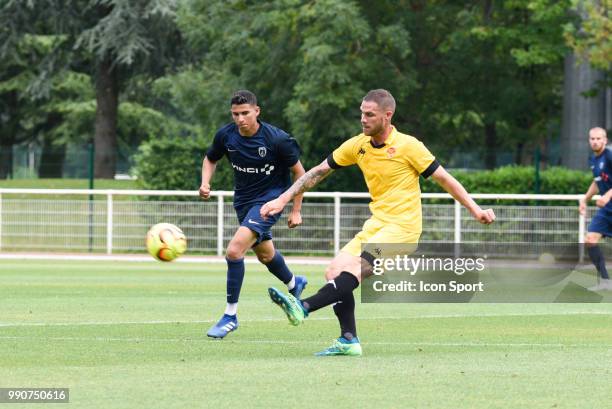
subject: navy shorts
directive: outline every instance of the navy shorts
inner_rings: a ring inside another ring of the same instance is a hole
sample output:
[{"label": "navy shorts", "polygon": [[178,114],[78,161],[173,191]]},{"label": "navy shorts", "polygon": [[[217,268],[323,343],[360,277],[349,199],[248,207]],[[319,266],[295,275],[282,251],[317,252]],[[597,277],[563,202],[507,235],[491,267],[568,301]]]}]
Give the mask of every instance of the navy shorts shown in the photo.
[{"label": "navy shorts", "polygon": [[589,232],[595,232],[600,234],[605,237],[612,237],[612,209],[608,209],[607,206],[603,208],[600,208],[592,218],[587,230]]},{"label": "navy shorts", "polygon": [[257,236],[257,240],[253,247],[254,247],[264,241],[272,239],[271,228],[281,217],[281,213],[272,216],[268,216],[265,221],[260,215],[260,210],[263,204],[259,204],[255,205],[249,205],[238,208],[235,209],[240,225],[248,228],[254,232]]}]

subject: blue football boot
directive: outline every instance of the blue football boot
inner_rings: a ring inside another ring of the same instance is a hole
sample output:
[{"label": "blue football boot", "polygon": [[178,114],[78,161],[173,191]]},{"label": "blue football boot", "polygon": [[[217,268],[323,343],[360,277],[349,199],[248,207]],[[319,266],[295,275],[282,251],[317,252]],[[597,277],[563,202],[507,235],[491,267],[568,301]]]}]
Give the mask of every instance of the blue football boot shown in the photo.
[{"label": "blue football boot", "polygon": [[295,284],[293,289],[288,291],[290,292],[289,293],[299,300],[303,291],[307,285],[308,283],[306,277],[302,276],[297,276],[296,274],[295,279]]},{"label": "blue football boot", "polygon": [[230,315],[224,314],[220,320],[208,330],[207,335],[208,337],[220,339],[224,338],[229,333],[238,329],[238,321],[236,315]]}]

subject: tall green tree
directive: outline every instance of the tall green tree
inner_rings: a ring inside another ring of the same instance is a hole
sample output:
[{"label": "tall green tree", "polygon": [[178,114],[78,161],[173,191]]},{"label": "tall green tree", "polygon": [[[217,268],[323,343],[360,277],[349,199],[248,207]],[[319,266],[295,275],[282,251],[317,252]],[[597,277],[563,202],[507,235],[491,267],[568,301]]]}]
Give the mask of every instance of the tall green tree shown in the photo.
[{"label": "tall green tree", "polygon": [[25,34],[49,34],[61,39],[50,53],[37,63],[38,77],[30,86],[41,95],[49,93],[51,89],[48,79],[59,72],[71,69],[89,74],[95,83],[96,107],[94,140],[95,148],[95,176],[101,178],[113,178],[115,171],[117,148],[117,128],[119,99],[121,92],[129,79],[136,75],[146,75],[154,78],[161,76],[180,54],[180,35],[175,24],[176,0],[145,0],[136,2],[125,0],[42,0],[29,2],[8,1],[0,10],[0,58],[15,54],[15,46]]},{"label": "tall green tree", "polygon": [[558,117],[561,109],[560,90],[563,72],[562,63],[567,49],[563,40],[563,26],[569,19],[569,1],[535,0],[517,0],[501,2],[487,0],[479,3],[458,3],[445,1],[423,2],[411,16],[409,29],[414,38],[416,65],[419,87],[414,96],[414,127],[425,135],[431,134],[437,139],[445,139],[445,144],[433,143],[451,163],[456,150],[469,150],[482,159],[486,168],[496,167],[498,153],[503,150],[514,152],[516,162],[527,160],[529,151],[546,138],[550,118]]},{"label": "tall green tree", "polygon": [[[416,86],[410,56],[410,37],[407,30],[393,20],[374,22],[376,28],[366,19],[361,5],[355,1],[325,0],[314,1],[278,0],[263,2],[192,0],[179,10],[179,24],[192,53],[199,56],[180,77],[183,81],[173,81],[174,96],[182,96],[196,108],[202,122],[219,125],[229,120],[227,99],[233,89],[248,88],[256,92],[263,108],[262,118],[288,130],[297,138],[304,152],[303,159],[307,167],[319,162],[344,140],[360,132],[359,117],[359,102],[368,89],[386,87],[400,97],[408,95]],[[355,188],[355,181],[363,179],[353,170],[321,187],[327,189]],[[185,81],[194,86],[185,87]]]},{"label": "tall green tree", "polygon": [[13,145],[26,140],[28,136],[24,131],[22,120],[33,108],[31,104],[25,104],[20,101],[25,93],[29,81],[28,68],[30,51],[28,46],[24,44],[17,44],[12,58],[5,58],[0,60],[0,175],[0,180],[11,176],[13,161]]},{"label": "tall green tree", "polygon": [[572,0],[572,5],[575,10],[580,13],[583,17],[578,24],[567,23],[565,27],[565,37],[571,47],[583,60],[588,61],[595,67],[601,70],[610,72],[612,69],[612,0]]},{"label": "tall green tree", "polygon": [[465,3],[443,0],[427,1],[304,1],[278,0],[262,3],[193,0],[180,14],[179,22],[188,42],[204,58],[194,67],[203,67],[200,72],[216,71],[208,89],[218,90],[217,96],[239,87],[253,87],[262,98],[266,115],[281,126],[286,126],[300,139],[308,160],[317,160],[348,136],[359,131],[358,102],[368,89],[383,87],[395,94],[398,104],[395,121],[401,129],[420,137],[449,160],[454,150],[472,150],[490,168],[496,166],[498,153],[502,148],[514,153],[516,162],[525,162],[536,145],[545,139],[550,119],[559,115],[563,57],[568,49],[563,40],[563,26],[570,20],[569,1],[536,0],[488,1],[476,3]]},{"label": "tall green tree", "polygon": [[[36,141],[40,138],[44,139],[42,155],[43,163],[48,164],[49,153],[53,152],[61,156],[62,150],[49,143],[45,135],[60,123],[61,115],[57,109],[50,109],[51,101],[49,97],[43,97],[34,92],[31,85],[37,78],[38,74],[34,67],[53,47],[57,39],[51,36],[27,35],[21,38],[19,42],[15,44],[14,52],[0,61],[0,109],[2,113],[0,117],[0,178],[6,178],[11,176],[13,165],[12,151],[14,145]],[[54,84],[50,87],[60,87],[70,90],[69,81],[61,85],[67,78],[57,77],[47,82]],[[69,91],[53,101],[57,104],[61,98],[69,98],[75,94]],[[47,176],[44,171],[47,167],[43,166],[43,176]]]}]

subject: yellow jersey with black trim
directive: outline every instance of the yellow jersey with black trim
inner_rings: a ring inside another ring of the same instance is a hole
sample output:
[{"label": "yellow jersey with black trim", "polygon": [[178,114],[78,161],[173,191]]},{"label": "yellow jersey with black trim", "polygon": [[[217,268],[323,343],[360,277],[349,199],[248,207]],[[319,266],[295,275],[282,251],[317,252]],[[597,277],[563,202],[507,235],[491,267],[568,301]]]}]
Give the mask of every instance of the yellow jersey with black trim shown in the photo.
[{"label": "yellow jersey with black trim", "polygon": [[412,231],[420,233],[422,229],[421,194],[419,183],[419,175],[427,177],[433,173],[439,165],[435,158],[422,142],[412,136],[398,132],[394,126],[383,146],[374,146],[371,142],[371,137],[362,133],[346,141],[334,151],[327,159],[329,166],[335,169],[356,164],[361,169],[372,200],[369,206],[373,216],[384,222],[401,225]]}]

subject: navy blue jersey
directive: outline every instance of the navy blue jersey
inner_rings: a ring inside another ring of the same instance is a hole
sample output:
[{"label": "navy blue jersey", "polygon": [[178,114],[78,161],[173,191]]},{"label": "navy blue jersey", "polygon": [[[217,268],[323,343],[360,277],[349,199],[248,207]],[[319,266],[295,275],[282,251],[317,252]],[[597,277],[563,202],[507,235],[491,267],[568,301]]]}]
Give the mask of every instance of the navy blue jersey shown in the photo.
[{"label": "navy blue jersey", "polygon": [[225,125],[217,131],[212,144],[206,155],[210,161],[216,162],[226,155],[234,171],[234,182],[235,186],[234,207],[240,207],[246,205],[262,204],[277,197],[290,186],[291,182],[289,168],[296,164],[299,159],[300,150],[296,140],[284,131],[267,123],[259,121],[260,126],[255,135],[247,137],[240,135],[237,126],[233,123]]},{"label": "navy blue jersey", "polygon": [[[594,180],[599,190],[600,195],[604,195],[612,186],[612,152],[607,147],[600,155],[596,156],[592,154],[589,159],[589,163],[594,177]],[[612,201],[610,201],[606,207],[612,207]]]}]

